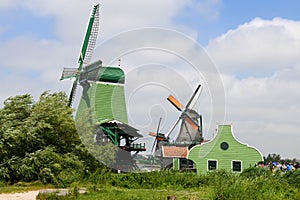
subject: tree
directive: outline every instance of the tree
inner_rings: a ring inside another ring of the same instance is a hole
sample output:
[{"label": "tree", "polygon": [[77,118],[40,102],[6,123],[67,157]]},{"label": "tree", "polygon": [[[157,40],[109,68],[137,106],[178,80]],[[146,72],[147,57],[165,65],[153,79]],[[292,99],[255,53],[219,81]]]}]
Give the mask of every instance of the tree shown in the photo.
[{"label": "tree", "polygon": [[[34,102],[31,95],[27,94],[8,98],[4,103],[4,107],[0,111],[0,179],[11,182],[20,181],[29,181],[40,180],[45,183],[51,182],[59,186],[65,186],[73,181],[77,181],[88,173],[107,168],[98,160],[102,159],[107,160],[111,159],[110,155],[114,156],[113,148],[94,146],[92,139],[93,134],[86,124],[82,124],[83,133],[89,135],[89,144],[92,148],[85,147],[82,143],[77,132],[72,114],[73,109],[68,106],[68,98],[65,93],[61,92],[51,94],[48,92],[43,92],[38,101]],[[91,149],[94,151],[92,156]],[[99,159],[96,159],[97,155]]]},{"label": "tree", "polygon": [[274,153],[270,154],[268,154],[268,156],[264,158],[264,161],[268,163],[269,162],[280,162],[281,158],[282,157],[278,154]]},{"label": "tree", "polygon": [[31,96],[27,94],[8,98],[4,103],[4,107],[0,112],[1,119],[0,120],[0,145],[1,159],[7,159],[13,156],[24,157],[26,153],[31,153],[51,145],[59,153],[66,153],[72,151],[76,145],[80,144],[80,140],[76,132],[74,121],[72,117],[72,109],[68,105],[68,97],[62,92],[51,94],[44,92],[40,97],[39,101],[34,104]]},{"label": "tree", "polygon": [[66,95],[62,92],[51,94],[44,92],[40,97],[39,101],[34,105],[32,111],[30,119],[31,125],[34,129],[35,134],[36,133],[41,146],[54,146],[56,151],[60,153],[66,153],[71,151],[76,145],[80,144],[80,140],[77,134],[74,121],[72,115],[72,109],[68,105],[68,99]]},{"label": "tree", "polygon": [[27,135],[28,131],[28,119],[30,116],[32,110],[33,102],[31,95],[25,94],[27,95],[19,95],[15,97],[11,97],[4,101],[4,108],[0,110],[0,160],[11,158],[13,156],[21,156],[21,157],[25,155],[24,148],[27,145],[31,145],[28,143],[24,143],[31,139],[31,137]]}]

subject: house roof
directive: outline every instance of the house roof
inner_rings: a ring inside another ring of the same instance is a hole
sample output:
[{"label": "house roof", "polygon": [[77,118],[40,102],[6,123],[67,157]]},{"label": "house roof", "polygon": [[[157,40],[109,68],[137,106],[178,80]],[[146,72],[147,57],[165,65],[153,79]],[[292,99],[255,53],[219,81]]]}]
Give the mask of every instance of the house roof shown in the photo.
[{"label": "house roof", "polygon": [[162,146],[162,153],[163,157],[176,158],[187,158],[188,151],[188,147],[171,146]]}]

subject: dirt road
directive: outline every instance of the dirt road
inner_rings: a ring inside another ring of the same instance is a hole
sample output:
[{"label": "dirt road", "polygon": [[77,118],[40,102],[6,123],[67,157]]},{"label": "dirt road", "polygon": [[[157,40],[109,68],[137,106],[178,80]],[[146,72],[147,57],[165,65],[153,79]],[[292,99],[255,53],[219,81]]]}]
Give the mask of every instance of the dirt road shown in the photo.
[{"label": "dirt road", "polygon": [[36,196],[38,195],[39,191],[40,190],[35,190],[37,191],[31,191],[18,193],[6,194],[0,194],[0,200],[36,200]]},{"label": "dirt road", "polygon": [[[6,194],[0,194],[0,200],[36,200],[36,196],[40,193],[42,194],[53,193],[57,193],[58,196],[66,196],[70,192],[69,189],[65,189],[61,188],[62,189],[45,189],[32,191],[16,193]],[[83,194],[86,193],[87,188],[80,188],[78,191],[79,194]]]}]

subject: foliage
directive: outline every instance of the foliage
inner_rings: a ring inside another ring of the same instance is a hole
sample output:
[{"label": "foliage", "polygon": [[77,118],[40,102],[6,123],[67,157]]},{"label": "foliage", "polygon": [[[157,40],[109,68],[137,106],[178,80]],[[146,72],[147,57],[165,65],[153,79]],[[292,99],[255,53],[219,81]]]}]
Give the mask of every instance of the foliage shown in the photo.
[{"label": "foliage", "polygon": [[293,170],[295,171],[291,171],[284,174],[283,178],[291,185],[292,185],[297,188],[300,189],[300,170]]},{"label": "foliage", "polygon": [[273,175],[271,170],[270,172],[270,170],[259,167],[252,167],[248,168],[244,170],[243,171],[240,176],[247,178],[253,179],[259,177],[263,177],[267,178]]},{"label": "foliage", "polygon": [[237,175],[227,171],[219,170],[208,175],[214,178],[209,178],[211,182],[210,185],[215,187],[212,195],[212,199],[293,199],[299,196],[299,190],[292,187],[284,180],[276,176],[268,176],[268,173],[263,173],[262,174],[260,170],[256,170],[259,174],[252,174],[254,176],[249,176],[251,174],[247,174],[248,176],[245,176],[245,174]]},{"label": "foliage", "polygon": [[170,188],[176,189],[185,188],[196,188],[200,186],[205,181],[203,176],[197,176],[196,174],[187,172],[181,173],[176,173],[172,171],[167,170],[159,171],[137,173],[117,174],[113,174],[104,170],[91,175],[87,181],[96,184],[106,185],[110,185],[115,187],[119,187],[133,189],[138,189],[142,188],[147,189],[152,189],[157,188],[161,189]]},{"label": "foliage", "polygon": [[273,153],[272,154],[268,154],[268,156],[263,158],[265,159],[264,160],[266,163],[276,161],[274,162],[279,162],[281,160],[281,156],[279,154]]},{"label": "foliage", "polygon": [[288,158],[282,159],[280,155],[275,153],[271,153],[273,154],[268,154],[268,156],[266,157],[264,157],[264,162],[266,163],[273,162],[288,163],[293,163],[297,162],[297,159],[296,158],[290,159]]},{"label": "foliage", "polygon": [[101,145],[96,144],[94,140],[94,136],[96,131],[95,128],[97,123],[92,119],[96,119],[96,116],[93,116],[93,112],[89,109],[86,109],[86,112],[82,112],[80,115],[76,115],[76,126],[77,132],[86,150],[95,158],[102,163],[105,163],[106,166],[112,167],[115,163],[115,159],[118,148],[111,143],[108,143]]},{"label": "foliage", "polygon": [[[211,199],[299,199],[300,195],[300,191],[287,181],[284,174],[273,174],[268,170],[260,168],[249,168],[240,174],[236,174],[223,170],[219,170],[198,176],[194,173],[183,172],[179,172],[167,170],[144,173],[113,174],[106,171],[100,171],[95,174],[91,175],[87,181],[94,184],[99,188],[105,188],[99,190],[99,193],[105,192],[108,188],[113,193],[115,192],[110,188],[122,188],[122,190],[147,190],[158,191],[165,190],[188,191],[186,190],[202,191],[201,193],[196,193],[195,198],[204,198],[203,192],[206,190],[205,197]],[[119,197],[112,196],[116,199],[120,199],[120,195]],[[137,198],[134,194],[132,197]],[[145,199],[152,199],[150,198],[142,198]],[[296,183],[297,179],[293,182]],[[100,194],[95,194],[96,196]]]},{"label": "foliage", "polygon": [[83,146],[80,139],[77,134],[72,114],[72,110],[68,105],[68,97],[62,92],[51,94],[45,91],[40,97],[38,101],[34,102],[32,97],[27,94],[8,98],[4,103],[4,107],[0,111],[0,181],[14,183],[20,181],[32,181],[39,180],[45,183],[52,183],[58,186],[67,186],[73,182],[84,178],[87,173],[91,173],[104,166],[91,155]]}]

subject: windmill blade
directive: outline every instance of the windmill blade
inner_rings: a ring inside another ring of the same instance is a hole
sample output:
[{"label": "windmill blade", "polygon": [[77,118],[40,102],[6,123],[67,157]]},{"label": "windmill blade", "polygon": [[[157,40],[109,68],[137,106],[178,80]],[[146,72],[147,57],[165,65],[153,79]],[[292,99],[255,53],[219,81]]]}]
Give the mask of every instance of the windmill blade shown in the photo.
[{"label": "windmill blade", "polygon": [[77,68],[64,68],[61,76],[60,80],[68,79],[71,78],[76,77],[77,73]]},{"label": "windmill blade", "polygon": [[160,117],[156,133],[152,132],[151,132],[148,134],[155,137],[155,138],[151,151],[152,154],[154,154],[154,150],[156,149],[156,146],[158,142],[159,141],[157,140],[162,141],[165,139],[164,135],[159,133],[160,126],[162,119],[161,117]]},{"label": "windmill blade", "polygon": [[99,26],[99,4],[98,4],[94,6],[92,12],[87,29],[83,44],[81,50],[78,62],[82,68],[83,63],[84,64],[88,64],[90,61],[95,47],[98,34]]},{"label": "windmill blade", "polygon": [[102,67],[102,61],[100,60],[98,60],[94,62],[85,66],[84,68],[84,72],[87,73],[93,72],[93,71],[98,70],[100,70],[98,69]]},{"label": "windmill blade", "polygon": [[149,135],[155,137],[156,137],[157,133],[151,132],[149,132]]},{"label": "windmill blade", "polygon": [[189,137],[190,141],[194,140],[193,139],[189,131],[188,127],[186,123],[183,123],[184,127],[185,127],[186,133]]},{"label": "windmill blade", "polygon": [[157,135],[158,135],[161,122],[162,118],[160,117],[157,129]]},{"label": "windmill blade", "polygon": [[68,106],[71,107],[72,105],[73,100],[76,92],[77,86],[77,80],[78,82],[77,77],[76,79],[73,83],[73,84],[69,98],[69,102]]},{"label": "windmill blade", "polygon": [[79,78],[80,75],[84,64],[90,63],[89,62],[92,56],[96,42],[99,26],[99,4],[98,4],[93,7],[93,8],[91,16],[88,25],[86,33],[81,50],[78,62],[79,64],[73,85],[71,91],[69,98],[69,106],[71,107],[73,100],[75,96]]},{"label": "windmill blade", "polygon": [[151,154],[154,154],[156,152],[154,150],[156,149],[157,141],[155,138],[151,151]]},{"label": "windmill blade", "polygon": [[102,66],[102,62],[103,61],[99,60],[95,62],[87,65],[84,67],[80,77],[79,82],[82,83],[82,81],[97,81],[99,78],[100,69]]},{"label": "windmill blade", "polygon": [[181,117],[179,117],[172,127],[166,135],[166,138],[170,137],[169,136],[175,128],[181,119]]},{"label": "windmill blade", "polygon": [[187,114],[185,114],[186,118],[185,117],[185,121],[191,125],[191,126],[195,131],[198,130],[198,126],[199,127],[197,123]]},{"label": "windmill blade", "polygon": [[201,86],[200,84],[199,84],[196,89],[189,101],[186,106],[186,109],[189,108],[190,105],[197,93]]},{"label": "windmill blade", "polygon": [[176,107],[179,111],[182,111],[183,106],[174,96],[170,95],[167,99],[170,103]]},{"label": "windmill blade", "polygon": [[157,137],[159,134],[159,130],[162,118],[160,117],[157,129],[156,133],[152,132],[149,132],[149,135],[152,136]]}]

